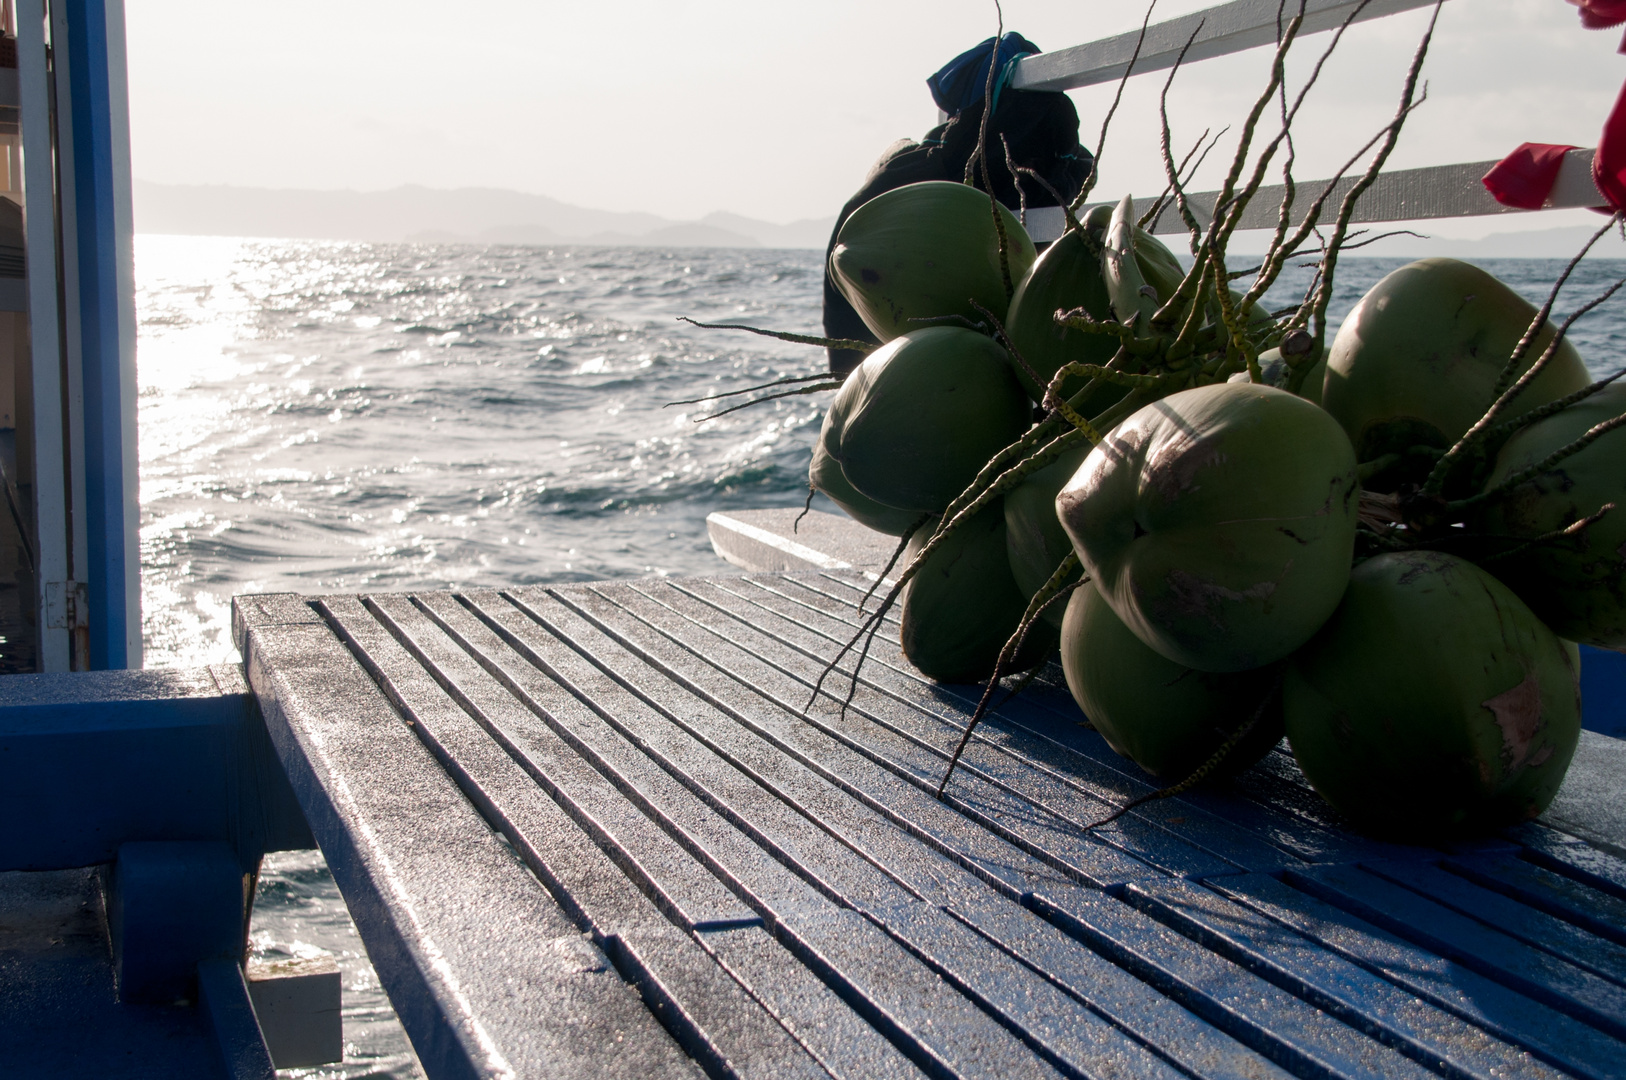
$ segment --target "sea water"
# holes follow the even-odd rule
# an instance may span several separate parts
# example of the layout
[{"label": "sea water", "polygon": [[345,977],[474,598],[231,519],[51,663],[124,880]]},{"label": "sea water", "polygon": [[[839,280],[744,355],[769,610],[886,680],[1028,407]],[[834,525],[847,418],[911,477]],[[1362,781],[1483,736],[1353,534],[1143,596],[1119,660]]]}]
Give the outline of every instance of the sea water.
[{"label": "sea water", "polygon": [[[802,504],[811,447],[830,394],[793,396],[710,419],[740,397],[674,404],[823,370],[822,351],[736,331],[697,329],[679,317],[818,334],[822,289],[820,251],[393,245],[141,235],[136,242],[143,608],[148,667],[236,661],[230,635],[230,596],[246,591],[320,593],[494,586],[727,571],[706,540],[704,517],[715,510]],[[256,906],[253,947],[262,957],[334,953],[345,974],[346,1062],[304,1075],[414,1077],[418,1070],[319,854],[287,853],[269,857]],[[1600,375],[1626,364],[1626,296],[1580,321],[1571,335]],[[1350,257],[1339,265],[1334,325],[1368,287],[1403,261]],[[1486,266],[1535,302],[1542,300],[1562,261],[1505,259]],[[1583,262],[1557,308],[1562,315],[1626,271],[1619,262]],[[1296,302],[1313,270],[1294,263],[1269,298],[1277,306]]]}]

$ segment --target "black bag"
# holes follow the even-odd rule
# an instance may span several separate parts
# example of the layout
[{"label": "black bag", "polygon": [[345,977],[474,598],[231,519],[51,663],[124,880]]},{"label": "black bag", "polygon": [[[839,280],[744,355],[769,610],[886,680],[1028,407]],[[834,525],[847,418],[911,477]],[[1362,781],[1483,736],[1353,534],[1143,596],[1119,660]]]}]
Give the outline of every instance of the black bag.
[{"label": "black bag", "polygon": [[[843,223],[860,205],[886,191],[925,180],[964,181],[967,163],[975,152],[982,117],[988,54],[994,50],[992,38],[952,62],[929,81],[941,108],[961,104],[958,112],[919,142],[901,140],[888,149],[871,169],[860,190],[842,207],[826,250],[823,323],[826,337],[877,341],[836,286],[829,272],[829,257]],[[1015,165],[1033,170],[1068,202],[1079,193],[1093,166],[1093,155],[1078,142],[1079,120],[1074,104],[1064,93],[1003,90],[997,94],[988,130],[987,169],[995,197],[1015,213],[1024,202],[1029,208],[1059,205],[1049,190],[1029,177],[1015,177],[1005,162],[1005,142]],[[1009,58],[1039,50],[1017,34],[1007,34],[1000,42],[999,59],[1004,62],[1003,78],[1009,78]],[[859,364],[865,354],[855,350],[829,349],[829,368],[843,376]],[[972,172],[977,189],[987,191],[980,166]]]}]

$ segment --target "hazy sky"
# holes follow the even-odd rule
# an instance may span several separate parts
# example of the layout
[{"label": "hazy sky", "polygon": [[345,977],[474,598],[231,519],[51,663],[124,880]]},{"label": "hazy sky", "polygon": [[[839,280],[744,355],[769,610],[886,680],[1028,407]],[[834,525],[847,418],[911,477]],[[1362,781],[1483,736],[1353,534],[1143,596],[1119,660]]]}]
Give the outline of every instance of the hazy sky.
[{"label": "hazy sky", "polygon": [[[454,4],[401,0],[297,0],[255,5],[218,0],[127,0],[134,172],[145,180],[319,189],[492,186],[543,194],[580,205],[692,219],[720,209],[778,222],[833,214],[891,140],[924,134],[936,115],[923,80],[942,63],[994,31],[994,8],[989,0],[599,0],[566,4],[543,0],[467,0]],[[1499,157],[1524,140],[1592,145],[1626,73],[1619,31],[1585,31],[1563,0],[1447,0],[1426,70],[1431,98],[1410,124],[1392,162],[1399,167]],[[1400,78],[1428,14],[1416,12],[1357,26],[1329,67],[1297,132],[1302,177],[1320,176],[1368,138],[1394,110]],[[1241,118],[1263,80],[1267,50],[1197,64],[1180,74],[1170,98],[1177,145]],[[1161,189],[1155,106],[1162,73],[1133,79],[1103,157],[1101,194]],[[1006,0],[1005,23],[1050,51],[1138,26],[1141,8],[1108,0]],[[1073,92],[1092,147],[1111,87]],[[1197,0],[1165,0],[1153,20],[1209,6]],[[1299,70],[1330,38],[1324,34],[1304,39]],[[1543,225],[1588,219],[1577,213],[1541,216]]]}]

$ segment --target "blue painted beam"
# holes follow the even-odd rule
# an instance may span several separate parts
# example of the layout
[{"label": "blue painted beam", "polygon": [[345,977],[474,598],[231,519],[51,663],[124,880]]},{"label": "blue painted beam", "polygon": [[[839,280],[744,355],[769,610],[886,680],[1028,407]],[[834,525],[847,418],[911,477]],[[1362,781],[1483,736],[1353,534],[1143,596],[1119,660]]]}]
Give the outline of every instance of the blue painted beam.
[{"label": "blue painted beam", "polygon": [[111,872],[106,907],[116,982],[121,1001],[160,1004],[180,999],[197,1000],[198,964],[209,959],[240,963],[244,951],[249,877],[239,868],[235,852],[223,842],[138,841],[122,845]]},{"label": "blue painted beam", "polygon": [[83,392],[87,566],[80,572],[87,585],[89,608],[89,667],[94,670],[140,667],[139,565],[136,543],[136,396],[128,113],[121,4],[100,0],[61,0],[67,26],[68,86],[57,107],[69,114],[71,124],[72,200],[62,211],[73,216],[76,244],[79,356]]},{"label": "blue painted beam", "polygon": [[1581,685],[1583,704],[1583,726],[1589,730],[1619,738],[1626,738],[1626,654],[1582,645]]},{"label": "blue painted beam", "polygon": [[223,841],[233,846],[244,870],[251,870],[264,852],[314,847],[314,842],[271,746],[257,707],[235,667],[173,671],[100,672],[12,676],[0,681],[0,870],[64,869],[111,862],[126,841]]},{"label": "blue painted beam", "polygon": [[214,959],[200,962],[196,967],[200,1001],[208,1015],[229,1080],[274,1080],[275,1074],[271,1057],[255,1014],[241,966],[234,960]]}]

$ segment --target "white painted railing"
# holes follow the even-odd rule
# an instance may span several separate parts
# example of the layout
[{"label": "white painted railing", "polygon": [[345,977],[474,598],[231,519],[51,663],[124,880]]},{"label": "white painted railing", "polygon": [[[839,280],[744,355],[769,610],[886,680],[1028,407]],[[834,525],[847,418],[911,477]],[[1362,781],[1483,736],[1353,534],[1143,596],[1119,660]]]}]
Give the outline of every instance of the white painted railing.
[{"label": "white painted railing", "polygon": [[[1531,212],[1498,204],[1481,183],[1494,160],[1386,172],[1363,195],[1352,220],[1359,222],[1382,222]],[[1186,63],[1275,44],[1278,32],[1279,0],[1237,0],[1148,27],[1134,71],[1137,75],[1171,68],[1194,31],[1197,35],[1186,55]],[[1111,82],[1122,78],[1136,47],[1139,30],[1019,60],[1010,85],[1016,89],[1058,91]],[[1599,207],[1605,203],[1591,179],[1592,150],[1573,150],[1565,156],[1556,185],[1543,209]],[[1359,7],[1359,0],[1308,0],[1301,35],[1336,29]],[[1245,213],[1241,228],[1272,228],[1276,223],[1283,187],[1262,187]],[[1065,223],[1061,208],[1030,209],[1027,220],[1029,234],[1039,242],[1060,237]],[[1435,0],[1370,0],[1354,21],[1364,21],[1428,6]],[[1217,200],[1217,191],[1187,196],[1198,217],[1206,222]],[[1323,189],[1328,181],[1297,181],[1294,201],[1303,207]],[[1324,205],[1322,221],[1335,215],[1343,195],[1357,178],[1344,177]],[[1155,232],[1172,233],[1185,230],[1179,214],[1171,208],[1157,222]],[[1289,0],[1289,12],[1298,10]]]}]

